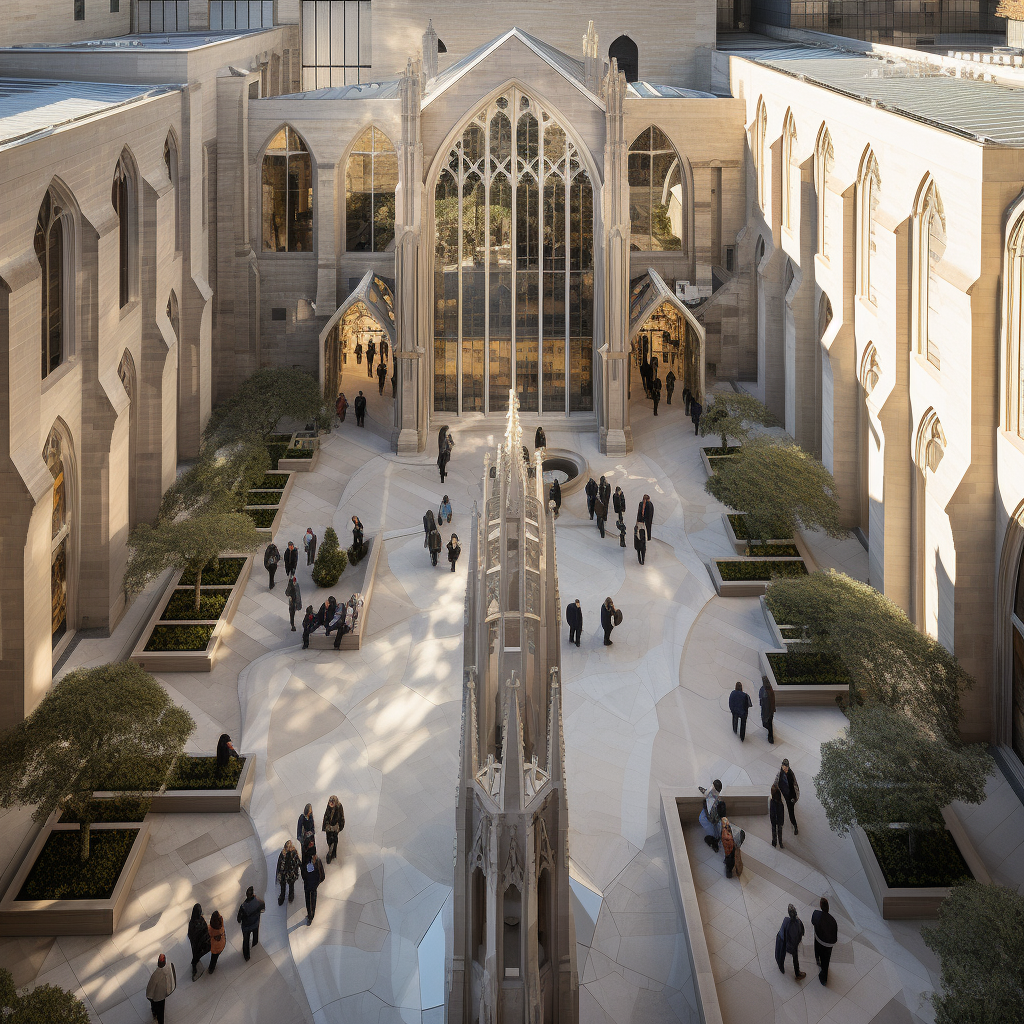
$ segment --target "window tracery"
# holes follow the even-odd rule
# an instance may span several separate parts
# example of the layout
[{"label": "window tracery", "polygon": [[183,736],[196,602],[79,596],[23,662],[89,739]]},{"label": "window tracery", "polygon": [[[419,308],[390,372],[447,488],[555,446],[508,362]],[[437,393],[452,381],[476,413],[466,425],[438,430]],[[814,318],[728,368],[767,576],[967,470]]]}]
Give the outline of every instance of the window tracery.
[{"label": "window tracery", "polygon": [[631,251],[677,251],[682,249],[687,225],[686,185],[682,177],[680,159],[670,140],[661,129],[651,125],[639,134],[630,147],[628,157],[628,180],[630,200]]},{"label": "window tracery", "polygon": [[262,166],[262,226],[263,252],[311,252],[313,231],[313,191],[311,158],[305,143],[289,125],[277,132],[267,149]]},{"label": "window tracery", "polygon": [[398,183],[398,162],[394,146],[380,129],[370,126],[363,131],[357,140],[346,164],[346,249],[351,252],[378,252],[393,251],[395,234],[395,194]]}]

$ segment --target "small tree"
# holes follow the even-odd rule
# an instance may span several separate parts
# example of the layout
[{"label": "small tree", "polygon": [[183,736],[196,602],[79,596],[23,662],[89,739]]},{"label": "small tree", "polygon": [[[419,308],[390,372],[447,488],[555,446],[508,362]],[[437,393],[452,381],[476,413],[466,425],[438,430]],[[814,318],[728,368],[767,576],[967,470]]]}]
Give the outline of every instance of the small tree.
[{"label": "small tree", "polygon": [[317,380],[303,370],[278,368],[264,368],[257,371],[239,386],[232,396],[213,410],[204,433],[205,443],[212,443],[217,447],[234,442],[263,443],[274,432],[279,421],[286,416],[303,421],[316,420],[329,416]]},{"label": "small tree", "polygon": [[701,436],[718,435],[721,439],[721,449],[723,453],[727,452],[729,436],[744,441],[750,434],[749,425],[758,424],[766,426],[775,426],[778,422],[775,417],[765,405],[748,393],[714,393],[712,404],[705,409],[700,418],[699,429]]},{"label": "small tree", "polygon": [[123,662],[72,671],[51,688],[30,716],[0,737],[0,806],[6,808],[16,804],[35,804],[34,820],[43,822],[57,809],[69,809],[81,824],[81,861],[88,860],[93,793],[113,777],[125,780],[127,790],[141,790],[151,783],[154,767],[160,768],[162,778],[196,726],[189,713],[175,704],[155,679],[134,663]]},{"label": "small tree", "polygon": [[348,558],[345,552],[341,550],[336,532],[332,527],[328,527],[325,532],[323,540],[318,548],[312,572],[312,580],[318,587],[325,588],[334,586],[337,582],[348,563]]},{"label": "small tree", "polygon": [[55,986],[47,985],[40,986],[21,996],[17,994],[11,972],[0,967],[0,1019],[6,1024],[50,1024],[55,1021],[64,1024],[90,1024],[89,1012],[83,1002],[71,993]]},{"label": "small tree", "polygon": [[958,744],[962,691],[971,688],[973,681],[954,656],[935,639],[918,631],[903,610],[873,587],[831,570],[800,578],[774,580],[766,592],[766,604],[777,622],[803,626],[813,649],[840,656],[851,678],[851,700],[861,703],[878,703],[904,711],[939,731],[949,744]]},{"label": "small tree", "polygon": [[840,512],[835,483],[827,468],[790,441],[761,436],[749,439],[735,456],[727,460],[705,483],[706,491],[727,506],[747,515],[749,553],[750,539],[758,538],[764,543],[771,539],[792,537],[799,526],[806,529],[821,528],[831,537],[842,538],[848,533],[840,523]]},{"label": "small tree", "polygon": [[985,783],[995,764],[983,744],[956,746],[901,711],[879,705],[848,708],[849,725],[846,734],[821,745],[821,766],[814,780],[816,791],[832,830],[844,836],[856,822],[864,829],[887,828],[893,823],[907,823],[912,831],[934,827],[938,809],[956,800],[979,805],[985,798]]},{"label": "small tree", "polygon": [[940,904],[937,927],[921,929],[925,944],[939,957],[942,991],[933,993],[932,1000],[936,1010],[936,1024],[1000,1024],[1019,1019],[1024,1001],[1024,896],[1010,888],[970,880],[953,888],[949,897]]},{"label": "small tree", "polygon": [[241,513],[213,511],[174,521],[159,521],[155,527],[145,524],[138,525],[129,538],[130,555],[124,581],[125,591],[130,594],[138,593],[152,579],[169,567],[194,573],[195,607],[198,613],[200,603],[202,574],[206,566],[224,552],[253,552],[263,543],[251,518]]}]

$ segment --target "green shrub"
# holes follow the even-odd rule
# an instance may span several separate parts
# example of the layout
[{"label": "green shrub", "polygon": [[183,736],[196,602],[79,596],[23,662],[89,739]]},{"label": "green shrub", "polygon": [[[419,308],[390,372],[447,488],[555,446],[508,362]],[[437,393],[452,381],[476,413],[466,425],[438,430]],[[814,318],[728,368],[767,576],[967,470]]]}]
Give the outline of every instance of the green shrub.
[{"label": "green shrub", "polygon": [[293,448],[288,448],[284,457],[291,460],[300,459],[312,459],[316,451],[315,447],[301,448]]},{"label": "green shrub", "polygon": [[257,490],[251,490],[246,493],[245,502],[246,506],[276,506],[280,504],[281,498],[281,492],[276,490],[271,493]]},{"label": "green shrub", "polygon": [[328,527],[325,532],[323,540],[318,548],[312,572],[312,580],[319,588],[328,588],[335,585],[349,562],[346,552],[341,550],[336,532],[332,527]]},{"label": "green shrub", "polygon": [[256,528],[261,529],[270,529],[278,510],[277,508],[272,508],[268,509],[247,509],[243,510],[244,514],[251,518]]},{"label": "green shrub", "polygon": [[262,479],[254,483],[255,489],[270,489],[283,490],[287,483],[288,477],[288,473],[280,474],[268,474],[263,475]]},{"label": "green shrub", "polygon": [[[750,540],[747,522],[747,515],[740,513],[729,513],[728,518],[737,539],[742,540]],[[792,537],[769,537],[768,540],[778,541],[782,540],[791,541]]]},{"label": "green shrub", "polygon": [[61,988],[47,984],[39,986],[20,996],[16,992],[13,976],[8,970],[0,967],[0,1019],[7,1024],[50,1024],[58,1021],[62,1024],[91,1024],[88,1009],[75,995]]},{"label": "green shrub", "polygon": [[182,625],[156,626],[144,651],[187,651],[192,652],[205,651],[215,627],[211,625]]},{"label": "green shrub", "polygon": [[804,638],[804,629],[800,626],[786,625],[782,625],[778,627],[782,638],[789,640],[800,640]]},{"label": "green shrub", "polygon": [[80,837],[78,831],[55,831],[51,833],[17,896],[18,900],[89,899],[110,899],[139,829],[106,829],[91,831],[89,859],[83,862],[79,858]]},{"label": "green shrub", "polygon": [[287,445],[291,441],[292,435],[289,433],[274,433],[269,435],[266,439],[267,444],[283,444]]},{"label": "green shrub", "polygon": [[[120,795],[107,799],[93,799],[89,805],[89,818],[92,823],[122,823],[143,821],[150,808],[151,802],[148,798],[142,798],[130,795]],[[62,824],[80,821],[78,816],[69,809],[64,811],[59,820]]]},{"label": "green shrub", "polygon": [[800,557],[800,553],[797,547],[792,544],[772,544],[768,545],[754,544],[750,544],[746,552],[747,556],[765,558],[780,557]]},{"label": "green shrub", "polygon": [[[269,457],[272,469],[277,470],[279,459],[283,457],[288,447],[288,442],[272,441],[265,446]],[[287,439],[290,441],[290,434]]]},{"label": "green shrub", "polygon": [[177,761],[165,788],[169,790],[231,790],[235,788],[244,768],[245,757],[231,758],[223,769],[218,768],[215,756],[182,756]]},{"label": "green shrub", "polygon": [[216,620],[222,614],[227,602],[229,591],[201,591],[200,608],[196,611],[194,601],[194,593],[192,588],[180,588],[175,590],[161,614],[161,620]]},{"label": "green shrub", "polygon": [[709,459],[720,458],[726,458],[738,454],[742,446],[738,445],[723,448],[719,446],[707,447],[703,448],[704,453]]},{"label": "green shrub", "polygon": [[730,582],[766,581],[774,578],[804,576],[809,574],[804,561],[777,561],[763,559],[761,560],[715,560],[723,581]]},{"label": "green shrub", "polygon": [[850,677],[841,658],[835,655],[805,651],[790,651],[784,654],[778,653],[768,653],[767,657],[778,685],[849,685]]},{"label": "green shrub", "polygon": [[889,888],[951,886],[973,877],[951,834],[937,824],[933,830],[919,830],[915,842],[915,852],[911,857],[908,840],[908,830],[904,827],[866,830],[866,834]]},{"label": "green shrub", "polygon": [[347,549],[348,560],[350,565],[355,565],[365,557],[368,551],[369,545],[365,540],[357,549],[354,545]]},{"label": "green shrub", "polygon": [[[202,572],[202,586],[232,586],[237,582],[246,560],[244,557],[222,557],[207,563]],[[186,587],[192,587],[195,583],[195,574],[187,571],[180,577],[179,586]]]}]

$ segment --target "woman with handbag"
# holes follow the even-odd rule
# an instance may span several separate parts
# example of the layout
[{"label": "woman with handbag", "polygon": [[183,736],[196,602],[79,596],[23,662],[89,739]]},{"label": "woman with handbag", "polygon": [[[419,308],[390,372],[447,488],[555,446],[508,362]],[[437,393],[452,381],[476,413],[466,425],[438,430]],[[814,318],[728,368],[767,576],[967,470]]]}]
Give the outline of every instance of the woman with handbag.
[{"label": "woman with handbag", "polygon": [[203,917],[201,904],[195,903],[193,909],[187,932],[192,954],[192,980],[194,981],[205,972],[205,968],[201,961],[202,957],[211,950],[211,942],[209,929],[207,923]]},{"label": "woman with handbag", "polygon": [[461,553],[461,546],[457,535],[453,533],[447,545],[448,559],[451,565],[451,571],[453,574],[456,570],[456,564]]},{"label": "woman with handbag", "polygon": [[333,795],[329,798],[323,819],[322,830],[326,832],[328,850],[326,860],[328,864],[337,857],[337,848],[340,832],[345,827],[345,819],[343,807],[337,796]]}]

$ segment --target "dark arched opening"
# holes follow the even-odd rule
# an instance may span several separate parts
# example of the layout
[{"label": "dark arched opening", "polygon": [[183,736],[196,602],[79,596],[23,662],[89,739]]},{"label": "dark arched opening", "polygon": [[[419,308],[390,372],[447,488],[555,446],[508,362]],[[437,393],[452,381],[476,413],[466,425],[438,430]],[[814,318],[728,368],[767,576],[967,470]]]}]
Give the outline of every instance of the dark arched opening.
[{"label": "dark arched opening", "polygon": [[626,81],[630,83],[638,81],[639,75],[639,57],[637,44],[628,35],[621,35],[613,41],[609,48],[609,59],[617,61],[619,71],[625,74]]}]

